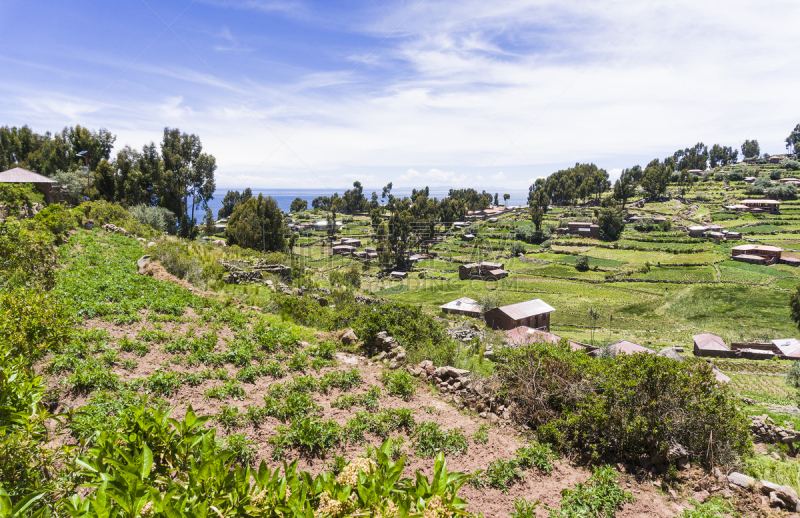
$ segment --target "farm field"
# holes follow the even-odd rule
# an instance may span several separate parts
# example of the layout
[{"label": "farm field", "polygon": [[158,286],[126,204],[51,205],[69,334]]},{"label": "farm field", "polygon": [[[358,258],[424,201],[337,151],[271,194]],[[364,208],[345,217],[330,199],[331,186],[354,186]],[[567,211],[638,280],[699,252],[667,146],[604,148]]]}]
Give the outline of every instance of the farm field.
[{"label": "farm field", "polygon": [[[144,394],[149,408],[167,411],[180,419],[191,410],[196,414],[210,416],[219,446],[233,452],[237,463],[277,469],[286,461],[299,461],[302,469],[315,475],[360,459],[391,438],[391,458],[406,457],[404,476],[434,476],[433,456],[443,451],[449,472],[475,473],[535,452],[537,467],[529,467],[503,485],[466,485],[458,494],[468,502],[467,512],[505,516],[514,510],[514,499],[522,498],[558,508],[561,489],[588,481],[591,471],[558,458],[544,446],[532,443],[506,425],[493,426],[469,412],[459,410],[429,386],[420,383],[404,370],[391,371],[366,359],[356,344],[344,346],[339,332],[324,332],[288,322],[279,316],[215,296],[202,297],[172,283],[136,273],[136,260],[144,250],[135,240],[98,231],[78,232],[59,251],[65,266],[58,273],[57,293],[70,302],[69,311],[79,319],[71,341],[42,360],[36,369],[45,373],[49,394],[67,408],[77,409],[62,443],[71,446],[119,428]],[[624,507],[633,516],[672,516],[676,512],[654,488],[624,477],[637,492],[637,501]]]}]

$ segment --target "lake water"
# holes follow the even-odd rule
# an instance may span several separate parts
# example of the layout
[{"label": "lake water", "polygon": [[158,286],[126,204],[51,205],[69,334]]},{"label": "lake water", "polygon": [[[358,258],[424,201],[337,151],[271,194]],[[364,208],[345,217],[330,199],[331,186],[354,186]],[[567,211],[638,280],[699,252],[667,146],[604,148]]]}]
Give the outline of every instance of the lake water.
[{"label": "lake water", "polygon": [[[259,194],[273,197],[284,212],[289,212],[292,201],[298,197],[307,201],[310,209],[312,200],[320,196],[330,196],[332,191],[321,189],[261,189],[252,191],[255,197]],[[504,192],[510,194],[509,204],[514,206],[527,204],[527,190],[522,191],[499,191],[499,200],[502,205]],[[215,217],[222,206],[222,201],[227,193],[228,189],[220,189],[215,191],[213,200],[209,201],[209,206],[212,210]],[[430,197],[441,199],[447,196],[450,188],[445,189],[430,189]],[[411,189],[405,189],[397,188],[392,190],[392,194],[397,197],[411,196]],[[364,194],[369,201],[374,190],[380,196],[382,189],[370,189],[364,188]],[[341,196],[345,189],[336,191]]]}]

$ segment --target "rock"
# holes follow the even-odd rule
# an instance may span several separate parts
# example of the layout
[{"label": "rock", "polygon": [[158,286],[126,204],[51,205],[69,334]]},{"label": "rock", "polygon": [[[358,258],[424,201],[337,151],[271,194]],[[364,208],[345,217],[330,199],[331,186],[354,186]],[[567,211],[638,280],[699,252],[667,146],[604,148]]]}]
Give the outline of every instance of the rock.
[{"label": "rock", "polygon": [[681,363],[685,360],[678,353],[674,347],[668,347],[663,349],[657,353],[659,357],[660,356],[666,357]]},{"label": "rock", "polygon": [[718,482],[725,482],[726,480],[726,476],[716,467],[714,467],[712,473]]},{"label": "rock", "polygon": [[493,424],[497,424],[500,420],[499,416],[492,412],[491,412],[487,414],[487,418],[490,423]]},{"label": "rock", "polygon": [[780,456],[775,452],[771,452],[770,455],[770,456],[776,460],[780,460]]},{"label": "rock", "polygon": [[432,366],[434,365],[432,361],[428,360],[421,361],[418,366],[422,369],[425,370],[426,370],[428,366]]},{"label": "rock", "polygon": [[690,464],[688,458],[682,458],[677,460],[677,468],[682,471],[687,470],[690,468]]},{"label": "rock", "polygon": [[739,488],[745,490],[749,490],[753,488],[755,484],[755,479],[746,475],[736,472],[734,472],[728,475],[727,480],[731,487]]},{"label": "rock", "polygon": [[697,502],[701,504],[705,502],[710,496],[709,492],[705,490],[701,490],[701,491],[694,493],[693,497]]},{"label": "rock", "polygon": [[458,390],[459,390],[462,388],[462,384],[458,381],[454,382],[451,387],[453,391]]},{"label": "rock", "polygon": [[486,419],[487,415],[487,413],[485,412],[480,412],[479,415],[480,418],[485,419]]},{"label": "rock", "polygon": [[785,502],[793,509],[797,506],[800,501],[795,490],[788,486],[782,486],[762,479],[758,484],[762,493],[770,496],[771,501],[773,492],[779,498]]},{"label": "rock", "polygon": [[341,342],[345,345],[350,345],[356,343],[358,340],[358,338],[352,329],[348,329],[341,335]]},{"label": "rock", "polygon": [[733,498],[734,494],[730,489],[724,489],[721,493],[724,499],[729,499]]},{"label": "rock", "polygon": [[676,499],[677,499],[677,495],[675,491],[673,491],[675,490],[670,488],[668,491],[668,495],[669,494],[671,498]]},{"label": "rock", "polygon": [[389,366],[390,370],[394,370],[398,368],[398,363],[396,360],[392,360]]},{"label": "rock", "polygon": [[778,497],[776,492],[772,492],[768,494],[769,498],[769,506],[772,507],[784,507],[785,503]]},{"label": "rock", "polygon": [[140,273],[144,268],[150,261],[152,256],[148,255],[143,255],[137,262],[137,268]]},{"label": "rock", "polygon": [[437,367],[433,373],[433,377],[440,379],[444,379],[447,371],[447,367]]}]

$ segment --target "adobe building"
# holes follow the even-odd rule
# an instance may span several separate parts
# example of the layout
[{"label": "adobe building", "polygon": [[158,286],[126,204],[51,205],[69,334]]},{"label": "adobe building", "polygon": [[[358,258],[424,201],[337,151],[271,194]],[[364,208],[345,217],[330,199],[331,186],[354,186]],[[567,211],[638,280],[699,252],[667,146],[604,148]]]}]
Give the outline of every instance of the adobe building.
[{"label": "adobe building", "polygon": [[762,199],[747,199],[739,202],[738,204],[748,208],[744,211],[754,213],[764,212],[773,213],[779,213],[781,202],[776,200]]},{"label": "adobe building", "polygon": [[774,246],[762,245],[745,244],[731,248],[731,259],[752,264],[765,265],[772,265],[780,262],[783,249]]},{"label": "adobe building", "polygon": [[481,306],[474,300],[468,297],[462,297],[460,298],[440,306],[442,313],[468,316],[476,318],[481,316]]},{"label": "adobe building", "polygon": [[499,280],[508,276],[508,272],[504,268],[504,263],[483,262],[479,263],[468,263],[459,266],[459,280]]},{"label": "adobe building", "polygon": [[566,227],[558,228],[557,231],[558,235],[566,235],[564,234],[577,235],[583,237],[596,239],[600,239],[600,227],[594,223],[588,222],[569,222]]},{"label": "adobe building", "polygon": [[701,334],[693,335],[694,346],[693,351],[694,355],[700,357],[720,357],[727,358],[731,357],[731,351],[727,346],[724,339],[716,335],[709,333],[703,333]]},{"label": "adobe building", "polygon": [[540,299],[535,299],[492,309],[485,314],[485,318],[487,325],[493,329],[504,330],[510,330],[520,326],[524,326],[549,332],[550,326],[550,315],[555,309]]},{"label": "adobe building", "polygon": [[0,183],[16,183],[14,184],[28,183],[32,184],[43,192],[46,204],[52,203],[53,199],[51,193],[51,186],[59,182],[34,172],[18,167],[16,167],[5,171],[0,172]]}]

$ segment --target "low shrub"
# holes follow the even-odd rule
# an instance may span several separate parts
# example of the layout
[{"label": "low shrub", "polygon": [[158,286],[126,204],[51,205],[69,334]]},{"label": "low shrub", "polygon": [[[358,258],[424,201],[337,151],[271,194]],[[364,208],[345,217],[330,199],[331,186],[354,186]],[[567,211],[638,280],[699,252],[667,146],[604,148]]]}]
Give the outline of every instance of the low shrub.
[{"label": "low shrub", "polygon": [[441,430],[438,424],[433,422],[425,422],[418,425],[414,433],[414,446],[418,457],[432,457],[441,452],[456,456],[466,453],[468,446],[467,440],[460,428],[447,431]]},{"label": "low shrub", "polygon": [[389,395],[397,396],[406,401],[410,400],[416,392],[416,384],[412,375],[405,370],[386,371],[386,370],[382,372],[381,381],[386,388]]},{"label": "low shrub", "polygon": [[535,428],[540,439],[564,449],[577,448],[594,459],[622,459],[634,461],[641,455],[651,455],[662,452],[672,443],[679,443],[694,460],[724,464],[734,463],[751,449],[749,425],[737,408],[735,396],[728,387],[717,383],[710,366],[705,363],[685,364],[655,355],[622,355],[594,358],[572,353],[568,343],[557,344],[535,343],[516,349],[501,349],[495,373],[502,382],[502,392],[515,404],[512,416],[517,422]]}]

